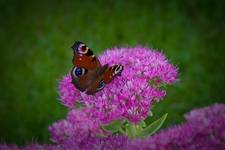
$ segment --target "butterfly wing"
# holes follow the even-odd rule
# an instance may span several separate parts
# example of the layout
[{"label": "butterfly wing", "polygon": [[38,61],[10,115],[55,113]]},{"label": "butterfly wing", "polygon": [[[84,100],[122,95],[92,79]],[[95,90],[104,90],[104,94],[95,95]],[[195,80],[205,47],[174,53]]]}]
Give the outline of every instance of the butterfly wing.
[{"label": "butterfly wing", "polygon": [[86,92],[88,94],[93,94],[101,90],[105,87],[105,85],[109,83],[118,75],[120,75],[123,70],[123,66],[121,65],[117,65],[110,67],[107,66],[109,65],[104,65],[99,71],[99,73],[98,73],[96,78],[93,81],[87,89]]},{"label": "butterfly wing", "polygon": [[[90,70],[88,70],[84,68],[77,67],[73,67],[72,71],[71,72],[72,82],[75,86],[78,89],[83,92],[91,83],[93,79],[94,74],[95,76],[95,71],[94,69]],[[81,69],[82,71],[82,72],[80,71]]]},{"label": "butterfly wing", "polygon": [[78,41],[76,42],[75,42],[73,46],[72,47],[72,48],[74,52],[73,60],[72,61],[74,65],[75,66],[76,66],[87,69],[95,69],[101,67],[101,65],[98,59],[93,53],[91,49],[83,43]]},{"label": "butterfly wing", "polygon": [[123,66],[121,65],[116,65],[109,67],[106,71],[103,76],[103,79],[105,83],[106,84],[110,83],[117,75],[121,75],[121,74],[123,70]]},{"label": "butterfly wing", "polygon": [[104,74],[108,68],[108,64],[105,65],[98,70],[97,71],[94,77],[94,78],[91,83],[88,87],[86,91],[87,94],[93,94],[99,91],[104,88],[105,85],[103,79]]},{"label": "butterfly wing", "polygon": [[93,53],[91,49],[87,47],[84,43],[80,42],[75,42],[73,46],[72,47],[74,54],[72,62],[73,62],[74,66],[71,72],[72,79],[72,83],[81,91],[84,91],[93,81],[96,75],[98,69],[99,70],[101,67],[101,65],[98,59]]}]

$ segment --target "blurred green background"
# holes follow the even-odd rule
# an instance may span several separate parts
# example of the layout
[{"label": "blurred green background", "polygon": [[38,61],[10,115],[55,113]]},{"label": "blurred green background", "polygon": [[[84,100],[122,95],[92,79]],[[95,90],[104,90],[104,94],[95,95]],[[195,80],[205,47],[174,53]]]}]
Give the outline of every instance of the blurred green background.
[{"label": "blurred green background", "polygon": [[61,1],[16,1],[0,0],[0,64],[1,70],[0,79],[0,142],[23,144],[32,141],[37,141],[41,143],[49,143],[49,137],[48,126],[58,119],[64,118],[67,111],[57,100],[58,96],[57,91],[57,82],[63,75],[67,74],[72,66],[71,62],[72,54],[71,46],[75,40],[83,41],[91,47],[97,55],[104,51],[104,49],[116,46],[133,46],[140,44],[148,46],[152,48],[162,50],[174,65],[175,63],[179,68],[179,76],[180,80],[177,84],[168,87],[168,94],[165,100],[155,105],[153,110],[154,120],[166,112],[170,113],[163,128],[183,122],[183,114],[193,108],[205,106],[218,102],[225,103],[225,79],[224,75],[225,71],[225,1],[195,0],[174,1],[176,0],[166,1],[120,1],[111,0],[105,1]]}]

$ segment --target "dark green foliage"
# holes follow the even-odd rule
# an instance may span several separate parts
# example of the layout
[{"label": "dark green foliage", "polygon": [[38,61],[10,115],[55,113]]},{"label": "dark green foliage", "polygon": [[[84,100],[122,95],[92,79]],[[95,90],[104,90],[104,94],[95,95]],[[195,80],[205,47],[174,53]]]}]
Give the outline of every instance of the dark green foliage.
[{"label": "dark green foliage", "polygon": [[175,86],[169,86],[167,91],[168,95],[165,100],[155,105],[153,110],[154,118],[148,122],[151,122],[166,113],[168,114],[164,127],[177,123],[180,123],[183,119],[183,114],[193,108],[208,105],[217,102],[225,102],[225,71],[225,51],[225,14],[224,16],[225,5],[224,1],[213,1],[209,0],[203,1],[190,0],[182,1],[146,1],[127,2],[119,0],[100,1],[17,1],[0,0],[0,62],[1,72],[0,77],[1,81],[0,86],[0,138],[1,142],[15,142],[19,144],[34,140],[41,142],[49,142],[49,135],[47,127],[56,120],[64,117],[66,113],[66,109],[57,101],[57,81],[71,69],[72,49],[70,48],[75,40],[85,41],[97,54],[101,53],[104,49],[116,46],[133,46],[140,44],[161,50],[168,56],[172,63],[177,65],[180,69],[180,80]]}]

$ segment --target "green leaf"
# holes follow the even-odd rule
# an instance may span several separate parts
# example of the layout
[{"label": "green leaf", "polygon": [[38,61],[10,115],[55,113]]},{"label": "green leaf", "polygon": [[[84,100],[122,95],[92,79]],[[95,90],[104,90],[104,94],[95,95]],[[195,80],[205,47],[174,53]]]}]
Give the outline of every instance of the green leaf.
[{"label": "green leaf", "polygon": [[81,102],[77,101],[75,103],[75,107],[78,109],[82,109],[84,106],[85,105]]},{"label": "green leaf", "polygon": [[[142,133],[142,131],[146,126],[145,120],[144,122],[143,120],[141,121],[135,126],[136,128],[136,134],[139,134],[141,131]],[[135,136],[136,136],[136,135],[135,134]]]},{"label": "green leaf", "polygon": [[125,133],[124,129],[120,128],[119,131],[124,135],[126,135],[126,131]]},{"label": "green leaf", "polygon": [[105,134],[96,134],[96,137],[102,138],[106,138],[108,136]]},{"label": "green leaf", "polygon": [[120,120],[116,120],[110,123],[111,124],[104,125],[101,127],[105,130],[107,130],[112,132],[113,133],[114,133],[120,130],[123,123],[124,122]]},{"label": "green leaf", "polygon": [[140,132],[137,136],[138,137],[143,137],[150,136],[155,133],[159,128],[160,130],[160,128],[163,124],[165,120],[166,119],[168,114],[167,113],[165,114],[160,118],[149,125]]},{"label": "green leaf", "polygon": [[141,121],[140,122],[138,125],[143,128],[147,127],[146,126],[145,120],[144,122],[143,120]]},{"label": "green leaf", "polygon": [[151,110],[148,112],[148,116],[152,117],[153,115],[152,111]]},{"label": "green leaf", "polygon": [[126,135],[131,138],[132,138],[136,137],[137,133],[137,130],[134,124],[129,122],[126,126],[125,128],[126,130]]}]

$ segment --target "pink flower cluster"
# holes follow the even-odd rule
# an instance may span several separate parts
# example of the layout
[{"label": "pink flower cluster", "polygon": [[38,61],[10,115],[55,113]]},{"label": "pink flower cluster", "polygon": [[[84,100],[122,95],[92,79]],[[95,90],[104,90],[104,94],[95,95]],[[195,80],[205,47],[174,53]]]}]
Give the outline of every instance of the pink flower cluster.
[{"label": "pink flower cluster", "polygon": [[165,149],[169,150],[176,149],[181,149],[185,150],[187,149],[210,150],[221,149],[225,149],[225,104],[214,104],[214,105],[199,109],[193,110],[189,113],[185,115],[186,120],[187,118],[187,123],[182,124],[160,132],[160,133],[156,134],[152,137],[143,140],[139,140],[131,141],[127,144],[125,149],[131,149],[129,148],[136,149]]},{"label": "pink flower cluster", "polygon": [[113,150],[120,149],[125,146],[128,142],[129,140],[128,138],[124,136],[114,135],[115,136],[110,136],[102,138],[96,137],[90,137],[85,140],[85,141],[78,143],[79,142],[74,142],[76,138],[77,137],[74,137],[70,139],[63,142],[60,146],[62,149],[71,150],[73,149],[78,150],[76,149],[83,150],[100,150],[98,149],[105,150]]},{"label": "pink flower cluster", "polygon": [[113,120],[125,118],[135,123],[146,118],[147,117],[153,103],[162,99],[166,95],[166,91],[160,87],[163,85],[172,84],[176,81],[177,75],[177,68],[168,62],[165,56],[160,52],[151,50],[147,48],[141,47],[137,47],[133,48],[115,48],[107,50],[99,57],[101,63],[111,65],[120,64],[124,66],[124,71],[123,69],[122,75],[117,77],[101,91],[93,95],[87,95],[81,92],[75,88],[71,82],[71,78],[70,74],[64,77],[59,83],[59,88],[60,100],[63,104],[69,108],[74,108],[75,102],[81,102],[85,104],[85,107],[89,108],[93,114],[94,117],[99,119],[100,123],[108,123]]},{"label": "pink flower cluster", "polygon": [[57,145],[40,145],[36,144],[28,145],[23,148],[19,148],[15,145],[0,144],[0,150],[5,150],[9,149],[16,150],[37,150],[41,149],[52,150],[61,150],[65,149],[69,150],[78,149],[83,150],[88,149],[92,150],[103,149],[110,149],[133,150],[140,150],[144,149],[153,150],[171,150],[176,149],[187,150],[191,149],[206,150],[219,150],[225,149],[225,104],[214,104],[214,105],[199,109],[193,110],[189,113],[185,115],[187,122],[180,125],[175,126],[163,131],[148,138],[144,139],[134,139],[132,140],[124,136],[117,136],[115,135],[104,138],[93,137],[89,136],[89,137],[82,141],[78,141],[76,136],[71,137]]},{"label": "pink flower cluster", "polygon": [[55,143],[60,143],[64,141],[68,140],[73,137],[77,137],[75,139],[78,143],[89,137],[95,136],[98,134],[103,134],[104,132],[100,128],[99,122],[98,122],[93,118],[91,118],[90,113],[88,110],[82,109],[83,110],[78,110],[74,109],[68,113],[67,118],[54,123],[53,125],[49,127],[49,131],[51,132],[52,141],[57,142]]}]

